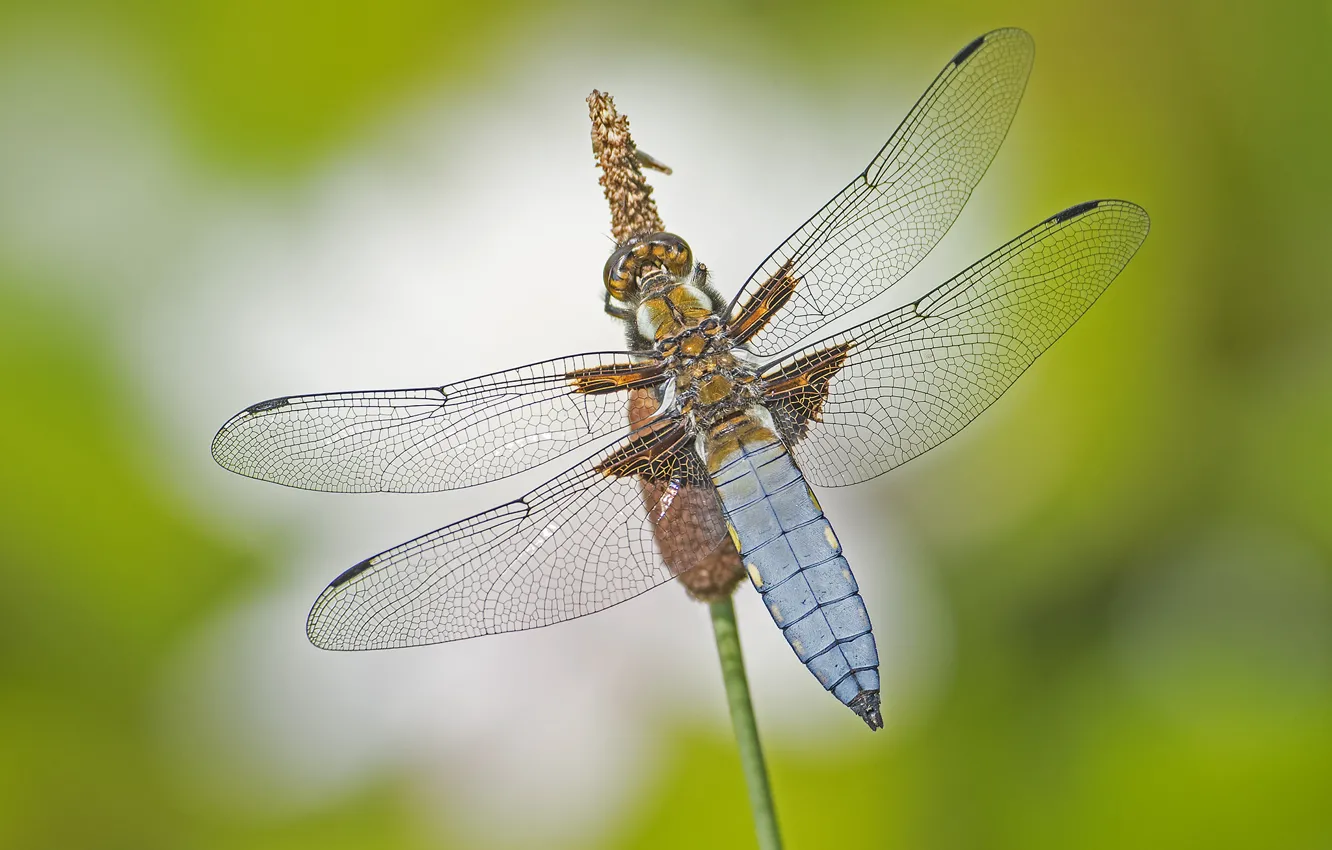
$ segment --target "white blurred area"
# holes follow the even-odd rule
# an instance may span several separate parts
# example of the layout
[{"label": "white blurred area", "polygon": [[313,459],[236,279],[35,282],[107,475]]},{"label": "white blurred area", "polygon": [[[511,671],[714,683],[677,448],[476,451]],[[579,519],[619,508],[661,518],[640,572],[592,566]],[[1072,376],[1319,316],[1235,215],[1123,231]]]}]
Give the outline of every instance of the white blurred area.
[{"label": "white blurred area", "polygon": [[[302,633],[307,606],[332,576],[368,555],[518,495],[560,467],[476,490],[421,496],[341,496],[287,490],[225,473],[207,455],[211,435],[230,414],[256,400],[302,392],[435,385],[560,354],[622,347],[620,327],[601,312],[600,270],[613,244],[590,150],[585,96],[594,86],[610,92],[631,119],[637,142],[676,171],[653,179],[666,225],[686,238],[728,295],[774,246],[864,166],[949,54],[945,45],[904,80],[851,79],[830,98],[769,73],[740,76],[741,62],[606,52],[615,40],[570,32],[494,58],[493,72],[463,90],[445,87],[402,106],[298,183],[224,183],[188,162],[129,57],[76,45],[35,43],[26,56],[7,55],[0,130],[0,203],[7,250],[46,280],[101,282],[116,298],[92,291],[40,293],[82,310],[113,311],[120,352],[160,430],[160,456],[143,460],[225,534],[273,551],[279,572],[204,628],[163,678],[163,741],[179,758],[181,780],[242,804],[282,811],[316,805],[405,772],[417,778],[422,810],[447,828],[510,840],[575,838],[612,823],[648,794],[664,757],[662,732],[684,724],[729,728],[706,610],[671,585],[593,617],[543,630],[405,651],[339,655],[313,649]],[[820,494],[866,595],[883,663],[888,731],[872,737],[798,662],[747,585],[736,598],[762,732],[774,748],[881,747],[923,710],[948,676],[950,630],[928,566],[913,556],[910,530],[892,520],[891,502],[906,497],[908,475]],[[942,249],[871,311],[887,310],[938,283],[1003,240],[985,218],[1001,192],[1010,152],[999,161]],[[55,86],[69,109],[47,116],[43,94]]]}]

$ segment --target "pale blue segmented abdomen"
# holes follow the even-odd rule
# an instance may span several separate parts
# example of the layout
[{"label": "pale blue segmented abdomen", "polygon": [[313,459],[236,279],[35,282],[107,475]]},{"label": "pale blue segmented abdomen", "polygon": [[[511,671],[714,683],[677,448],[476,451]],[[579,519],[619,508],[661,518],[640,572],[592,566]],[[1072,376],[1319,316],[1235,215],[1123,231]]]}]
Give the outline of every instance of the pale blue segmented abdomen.
[{"label": "pale blue segmented abdomen", "polygon": [[741,439],[726,446],[726,457],[710,457],[711,475],[734,540],[754,586],[795,652],[823,686],[862,717],[873,728],[880,727],[878,658],[868,614],[836,535],[783,443],[769,432],[760,439]]}]

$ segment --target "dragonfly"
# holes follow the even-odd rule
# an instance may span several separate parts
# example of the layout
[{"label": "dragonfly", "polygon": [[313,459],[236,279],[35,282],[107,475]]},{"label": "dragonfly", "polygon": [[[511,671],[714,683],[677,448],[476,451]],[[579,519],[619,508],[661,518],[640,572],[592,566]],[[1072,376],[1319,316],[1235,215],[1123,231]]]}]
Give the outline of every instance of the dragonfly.
[{"label": "dragonfly", "polygon": [[[307,638],[321,649],[360,650],[415,646],[546,626],[597,612],[670,581],[729,542],[793,652],[823,687],[874,730],[883,727],[877,650],[867,609],[839,539],[812,489],[856,484],[886,473],[949,439],[986,409],[1097,300],[1147,238],[1150,220],[1142,208],[1121,200],[1091,200],[1057,212],[922,297],[847,330],[829,334],[825,326],[892,287],[923,259],[950,228],[996,154],[1018,107],[1034,57],[1031,36],[1019,29],[1001,29],[974,39],[953,56],[865,169],[765,258],[730,300],[682,237],[666,232],[639,234],[616,246],[602,270],[606,312],[626,324],[626,349],[570,355],[434,387],[285,396],[253,404],[225,423],[211,445],[217,463],[242,475],[294,487],[333,492],[431,492],[484,485],[563,458],[559,473],[520,497],[368,557],[338,575],[318,596],[307,619]],[[633,420],[625,415],[630,395],[650,402]]]}]

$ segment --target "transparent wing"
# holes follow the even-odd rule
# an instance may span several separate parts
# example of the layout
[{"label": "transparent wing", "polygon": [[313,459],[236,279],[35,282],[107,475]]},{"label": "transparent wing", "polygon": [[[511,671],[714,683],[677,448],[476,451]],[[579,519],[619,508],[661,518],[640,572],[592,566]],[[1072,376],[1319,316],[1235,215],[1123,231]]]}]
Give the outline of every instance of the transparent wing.
[{"label": "transparent wing", "polygon": [[1033,60],[1034,46],[1030,36],[1020,29],[1000,29],[974,40],[948,63],[867,168],[774,251],[753,274],[731,305],[731,317],[739,315],[745,304],[772,289],[774,280],[794,279],[794,288],[786,305],[749,344],[760,357],[778,355],[838,315],[884,291],[922,260],[951,226],[1002,143],[1020,101]]},{"label": "transparent wing", "polygon": [[[662,562],[661,546],[692,552],[691,567],[727,539],[713,488],[692,447],[693,435],[680,423],[660,422],[640,430],[611,453],[589,459],[512,502],[455,523],[367,559],[336,578],[315,602],[307,622],[308,638],[321,648],[347,650],[413,646],[544,626],[593,613],[637,595],[672,578],[676,574]],[[714,523],[674,522],[684,495],[712,500]]]},{"label": "transparent wing", "polygon": [[770,402],[776,416],[796,444],[794,452],[808,480],[820,486],[840,486],[867,480],[924,453],[960,431],[994,401],[1091,306],[1130,260],[1149,232],[1149,217],[1140,207],[1123,201],[1094,201],[1078,205],[1049,218],[919,300],[844,333],[827,338],[765,370],[777,393]]},{"label": "transparent wing", "polygon": [[213,457],[224,467],[242,475],[305,489],[341,492],[429,492],[465,487],[507,477],[628,427],[625,390],[653,385],[661,380],[661,365],[621,351],[578,355],[538,363],[438,387],[292,396],[261,402],[237,414],[220,429],[212,444]]}]

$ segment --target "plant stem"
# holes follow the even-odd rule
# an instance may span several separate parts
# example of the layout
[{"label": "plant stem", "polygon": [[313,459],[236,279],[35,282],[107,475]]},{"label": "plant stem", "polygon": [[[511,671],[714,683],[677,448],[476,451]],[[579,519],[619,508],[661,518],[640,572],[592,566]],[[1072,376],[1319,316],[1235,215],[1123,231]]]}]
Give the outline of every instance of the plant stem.
[{"label": "plant stem", "polygon": [[760,850],[778,850],[782,847],[770,786],[747,681],[732,599],[728,596],[709,604],[729,708],[748,790]]}]

